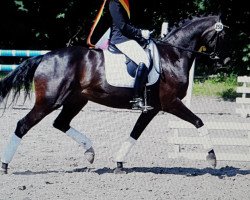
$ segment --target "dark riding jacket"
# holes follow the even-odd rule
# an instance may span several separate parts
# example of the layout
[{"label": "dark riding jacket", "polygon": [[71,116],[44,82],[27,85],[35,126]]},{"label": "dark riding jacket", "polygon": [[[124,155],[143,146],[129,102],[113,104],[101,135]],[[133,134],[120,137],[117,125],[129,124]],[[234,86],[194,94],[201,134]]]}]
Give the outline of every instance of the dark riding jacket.
[{"label": "dark riding jacket", "polygon": [[110,0],[109,6],[109,10],[112,18],[112,23],[110,35],[110,43],[114,44],[118,44],[126,41],[130,39],[137,40],[135,41],[140,42],[142,36],[141,34],[141,30],[135,27],[131,24],[130,20],[126,11],[123,7],[119,0]]}]

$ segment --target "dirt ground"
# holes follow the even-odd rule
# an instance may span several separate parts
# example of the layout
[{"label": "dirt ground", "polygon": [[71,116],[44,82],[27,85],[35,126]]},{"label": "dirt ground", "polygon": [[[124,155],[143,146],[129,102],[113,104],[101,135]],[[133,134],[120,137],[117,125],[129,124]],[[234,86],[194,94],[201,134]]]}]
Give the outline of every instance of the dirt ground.
[{"label": "dirt ground", "polygon": [[[115,167],[112,157],[122,143],[129,135],[140,113],[136,111],[113,109],[89,102],[85,108],[73,119],[71,126],[91,137],[96,154],[95,161],[91,166],[83,156],[84,150],[74,141],[52,126],[53,121],[59,113],[60,109],[47,116],[39,124],[32,128],[24,138],[10,166],[8,175],[0,175],[0,200],[10,200],[76,200],[80,199],[87,200],[141,200],[164,200],[169,199],[206,200],[250,200],[250,162],[221,161],[215,169],[211,168],[206,161],[190,160],[184,158],[172,159],[168,158],[168,152],[172,151],[172,146],[167,143],[169,130],[167,121],[178,118],[169,114],[159,113],[152,121],[143,133],[130,153],[124,166],[128,174],[117,175],[112,172]],[[223,101],[215,98],[193,97],[192,101],[191,110],[205,121],[250,122],[250,118],[242,118],[235,113],[236,103]],[[15,130],[16,122],[28,113],[33,104],[32,99],[23,105],[18,104],[13,107],[8,108],[0,119],[0,147],[1,153],[11,134]],[[4,109],[0,109],[1,115]]]}]

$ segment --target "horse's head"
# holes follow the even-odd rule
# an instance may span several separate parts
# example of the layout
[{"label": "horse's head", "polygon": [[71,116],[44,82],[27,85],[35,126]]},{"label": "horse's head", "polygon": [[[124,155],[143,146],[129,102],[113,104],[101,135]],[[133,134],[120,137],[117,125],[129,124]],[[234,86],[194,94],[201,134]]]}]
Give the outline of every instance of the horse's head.
[{"label": "horse's head", "polygon": [[216,58],[216,56],[221,50],[225,32],[224,31],[224,26],[221,21],[219,16],[208,16],[204,17],[193,17],[190,21],[190,18],[176,28],[173,28],[171,32],[162,40],[165,42],[167,42],[183,51],[197,52],[201,48],[199,47],[205,46],[206,52],[207,55],[211,54],[211,58]]},{"label": "horse's head", "polygon": [[208,53],[210,53],[210,58],[214,59],[218,59],[219,57],[219,55],[223,48],[223,43],[225,32],[224,27],[225,27],[218,16],[213,16],[205,18],[203,27],[204,27],[201,34],[201,40],[199,41],[199,45],[201,46],[205,46]]}]

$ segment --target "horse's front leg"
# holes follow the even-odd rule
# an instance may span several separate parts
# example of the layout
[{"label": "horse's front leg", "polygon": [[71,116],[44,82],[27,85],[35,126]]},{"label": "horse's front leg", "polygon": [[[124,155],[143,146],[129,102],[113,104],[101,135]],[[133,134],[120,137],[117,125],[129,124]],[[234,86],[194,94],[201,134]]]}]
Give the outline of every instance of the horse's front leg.
[{"label": "horse's front leg", "polygon": [[123,168],[123,164],[126,157],[136,142],[139,137],[146,127],[155,116],[156,116],[158,112],[159,111],[154,109],[147,112],[146,113],[142,112],[135,125],[131,133],[129,138],[122,144],[118,152],[116,153],[115,160],[117,163],[117,168],[113,172],[117,174],[126,173]]},{"label": "horse's front leg", "polygon": [[170,105],[163,107],[163,111],[169,112],[170,113],[194,125],[198,130],[199,134],[201,137],[205,137],[206,141],[206,145],[205,147],[208,152],[207,159],[213,167],[216,167],[216,157],[210,138],[208,137],[208,133],[207,129],[204,125],[201,119],[197,116],[183,104],[181,100],[177,98],[173,101],[172,101]]}]

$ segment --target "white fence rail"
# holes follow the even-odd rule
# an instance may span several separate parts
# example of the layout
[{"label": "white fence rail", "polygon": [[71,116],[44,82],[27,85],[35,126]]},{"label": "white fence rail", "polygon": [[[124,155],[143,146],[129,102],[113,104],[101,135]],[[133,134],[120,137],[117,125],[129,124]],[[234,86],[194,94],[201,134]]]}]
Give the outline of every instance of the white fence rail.
[{"label": "white fence rail", "polygon": [[[48,50],[16,50],[0,49],[0,57],[32,57],[40,55],[43,55],[49,52]],[[0,64],[0,71],[11,71],[15,69],[18,65],[12,64]]]},{"label": "white fence rail", "polygon": [[[250,162],[250,123],[246,123],[216,122],[205,122],[207,130],[209,135],[210,141],[215,148],[217,160],[243,161]],[[183,121],[170,121],[168,126],[171,130],[171,135],[168,139],[168,143],[174,145],[174,152],[171,152],[167,155],[171,158],[185,157],[185,158],[197,160],[205,160],[207,153],[204,148],[201,152],[183,152],[181,146],[184,145],[190,145],[190,147],[197,145],[206,146],[206,137],[199,136],[198,131],[193,125],[187,122]],[[240,150],[240,152],[234,152],[230,151],[222,152],[216,150],[217,146],[227,146],[227,148],[232,149],[237,151],[237,147],[244,147],[244,151]],[[219,132],[223,130],[234,134],[234,137],[230,136],[232,134],[224,134],[218,133],[216,137],[211,137],[209,133],[212,131],[214,132],[219,131]],[[191,130],[195,132],[195,136],[187,136],[187,134],[182,134],[186,136],[181,136],[181,132],[190,132]]]},{"label": "white fence rail", "polygon": [[242,97],[240,97],[236,98],[236,102],[239,106],[236,109],[236,113],[241,115],[243,117],[248,117],[250,114],[250,77],[244,76],[239,76],[237,79],[238,84],[242,84],[242,86],[238,86],[236,91],[238,92],[236,93],[241,93],[242,95]]}]

